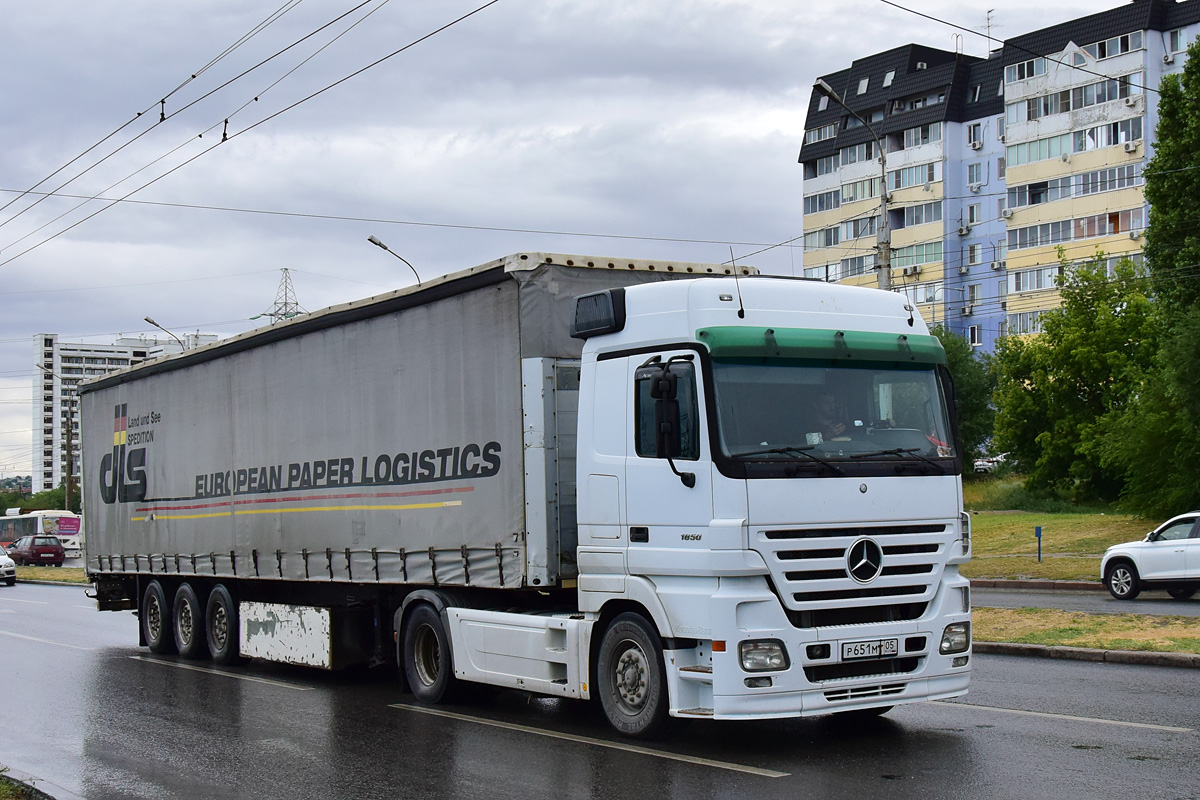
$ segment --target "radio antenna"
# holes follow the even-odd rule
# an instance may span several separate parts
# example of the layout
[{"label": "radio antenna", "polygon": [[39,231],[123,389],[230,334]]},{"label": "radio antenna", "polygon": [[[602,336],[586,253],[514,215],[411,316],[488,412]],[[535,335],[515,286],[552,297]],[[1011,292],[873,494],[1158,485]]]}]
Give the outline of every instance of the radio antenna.
[{"label": "radio antenna", "polygon": [[745,318],[745,311],[740,290],[740,285],[738,277],[738,270],[732,246],[730,246],[731,263],[733,267],[733,275],[735,282],[735,288],[737,292],[739,304],[738,316],[741,320]]}]

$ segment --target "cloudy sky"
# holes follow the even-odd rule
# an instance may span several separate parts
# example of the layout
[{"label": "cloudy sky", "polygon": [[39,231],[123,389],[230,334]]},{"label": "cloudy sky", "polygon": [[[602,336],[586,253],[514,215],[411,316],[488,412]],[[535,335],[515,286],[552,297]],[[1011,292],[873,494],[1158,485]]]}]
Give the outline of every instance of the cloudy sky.
[{"label": "cloudy sky", "polygon": [[[796,163],[812,81],[860,57],[910,41],[984,56],[986,40],[948,27],[874,0],[825,3],[778,0],[503,0],[306,101],[302,100],[476,9],[484,0],[209,0],[205,3],[152,0],[54,0],[7,4],[0,40],[0,337],[0,476],[30,472],[34,333],[94,342],[155,331],[141,320],[148,315],[175,331],[234,335],[261,323],[248,320],[273,305],[282,267],[290,268],[300,304],[309,311],[405,285],[413,279],[403,264],[365,241],[374,233],[430,278],[522,250],[718,262],[800,235],[801,169]],[[992,14],[993,35],[1003,39],[1109,7],[1079,0],[1014,0]],[[982,31],[988,5],[911,0],[907,7]],[[800,249],[782,246],[747,259],[765,272],[795,274],[802,264]]]}]

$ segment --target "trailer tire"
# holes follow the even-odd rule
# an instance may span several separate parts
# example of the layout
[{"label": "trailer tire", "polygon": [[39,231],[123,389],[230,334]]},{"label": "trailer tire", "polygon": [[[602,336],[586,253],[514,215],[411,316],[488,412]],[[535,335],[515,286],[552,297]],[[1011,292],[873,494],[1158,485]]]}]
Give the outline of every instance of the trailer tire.
[{"label": "trailer tire", "polygon": [[448,701],[454,697],[458,682],[454,677],[450,642],[440,615],[433,606],[420,602],[408,615],[404,624],[403,670],[412,693],[419,702],[434,704]]},{"label": "trailer tire", "polygon": [[176,593],[172,618],[172,625],[176,647],[181,657],[200,660],[208,655],[203,609],[195,591],[187,582],[181,584]]},{"label": "trailer tire", "polygon": [[211,590],[205,612],[205,628],[208,648],[213,660],[217,663],[225,665],[233,664],[240,660],[239,648],[240,642],[240,622],[238,608],[229,591],[223,584],[219,584]]},{"label": "trailer tire", "polygon": [[176,653],[175,641],[170,622],[172,617],[171,606],[167,601],[165,592],[160,582],[152,579],[147,585],[143,594],[140,612],[140,621],[143,637],[152,654],[168,655]]},{"label": "trailer tire", "polygon": [[627,612],[616,617],[605,632],[600,645],[597,668],[597,684],[602,708],[610,725],[621,734],[634,738],[649,739],[661,734],[669,723],[669,700],[666,686],[661,641],[658,635],[641,615]]}]

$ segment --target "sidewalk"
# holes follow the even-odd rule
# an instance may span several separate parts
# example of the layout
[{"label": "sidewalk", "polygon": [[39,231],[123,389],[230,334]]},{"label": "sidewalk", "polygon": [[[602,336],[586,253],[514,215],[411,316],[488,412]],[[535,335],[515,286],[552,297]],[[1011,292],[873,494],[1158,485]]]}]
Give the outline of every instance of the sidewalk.
[{"label": "sidewalk", "polygon": [[1043,590],[1107,591],[1105,587],[1100,581],[1061,581],[1038,579],[1019,580],[1003,579],[970,579],[973,587],[981,588]]}]

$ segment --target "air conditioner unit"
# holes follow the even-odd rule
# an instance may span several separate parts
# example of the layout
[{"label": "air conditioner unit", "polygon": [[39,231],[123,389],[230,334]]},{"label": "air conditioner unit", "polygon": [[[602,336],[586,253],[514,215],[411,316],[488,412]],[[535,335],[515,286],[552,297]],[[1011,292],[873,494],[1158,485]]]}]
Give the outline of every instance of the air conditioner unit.
[{"label": "air conditioner unit", "polygon": [[965,236],[969,234],[971,229],[969,225],[962,224],[958,228],[958,235]]},{"label": "air conditioner unit", "polygon": [[1137,141],[1130,141],[1124,143],[1123,148],[1125,153],[1136,153],[1141,143]]},{"label": "air conditioner unit", "polygon": [[973,316],[974,305],[964,305],[961,310],[962,316]]},{"label": "air conditioner unit", "polygon": [[999,142],[1004,143],[1006,140],[1006,135],[1003,133],[999,133],[997,136]]},{"label": "air conditioner unit", "polygon": [[920,61],[915,63],[915,70],[923,70],[927,69],[927,62]]},{"label": "air conditioner unit", "polygon": [[1005,208],[1001,210],[1001,214],[1002,218],[1007,219],[1011,219],[1013,216],[1013,210],[1009,208]]},{"label": "air conditioner unit", "polygon": [[994,261],[990,263],[990,268],[993,270],[998,270],[1004,268],[1004,261]]},{"label": "air conditioner unit", "polygon": [[1139,230],[1129,230],[1129,238],[1132,240],[1136,240],[1140,238],[1143,232]]},{"label": "air conditioner unit", "polygon": [[970,141],[969,145],[972,150],[980,150],[982,147],[982,142],[978,140]]},{"label": "air conditioner unit", "polygon": [[976,193],[980,191],[982,184],[978,183],[972,183],[968,184],[968,188],[971,192]]},{"label": "air conditioner unit", "polygon": [[920,274],[921,270],[921,266],[909,266],[902,269],[902,275],[907,276],[915,276]]},{"label": "air conditioner unit", "polygon": [[958,267],[959,274],[964,275],[969,273],[969,267],[965,265]]},{"label": "air conditioner unit", "polygon": [[1173,64],[1175,59],[1174,53],[1168,53],[1163,56],[1162,60],[1164,64]]},{"label": "air conditioner unit", "polygon": [[1138,102],[1139,96],[1137,95],[1131,95],[1124,98],[1124,104],[1131,107],[1136,106]]}]

